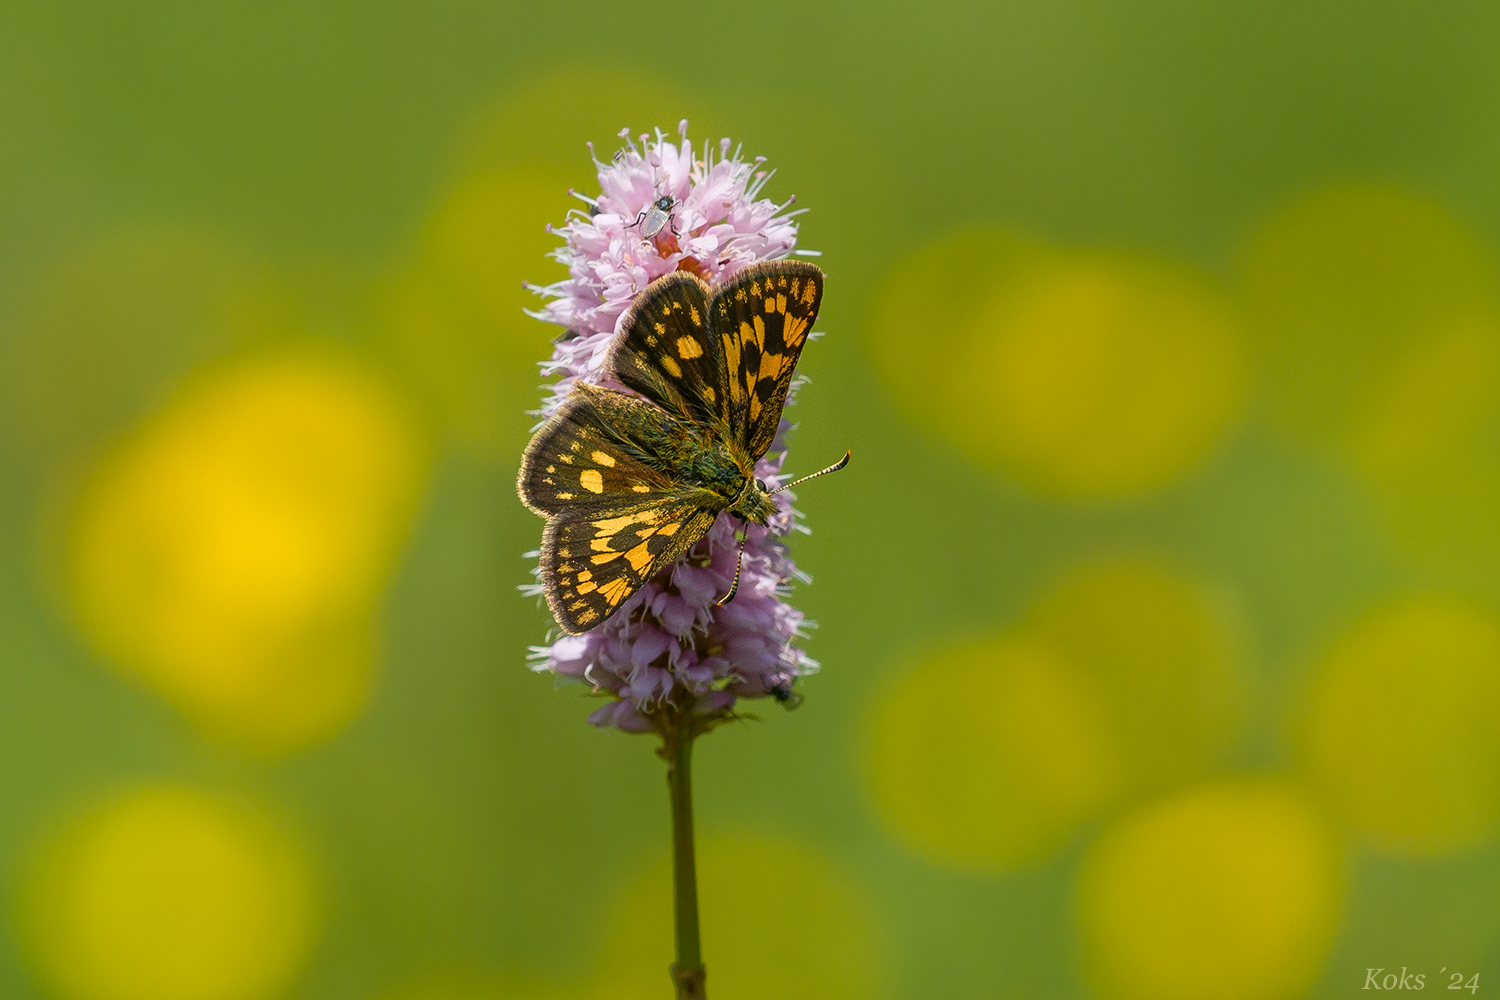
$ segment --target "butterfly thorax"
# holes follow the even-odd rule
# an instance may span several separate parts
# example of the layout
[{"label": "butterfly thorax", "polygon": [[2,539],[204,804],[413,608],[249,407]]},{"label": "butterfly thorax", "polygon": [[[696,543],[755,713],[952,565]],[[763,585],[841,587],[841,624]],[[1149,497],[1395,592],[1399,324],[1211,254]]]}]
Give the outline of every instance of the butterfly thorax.
[{"label": "butterfly thorax", "polygon": [[712,435],[705,435],[689,425],[683,425],[674,447],[661,457],[673,477],[715,494],[723,499],[724,505],[731,512],[765,527],[774,507],[763,484],[736,459],[729,447]]}]

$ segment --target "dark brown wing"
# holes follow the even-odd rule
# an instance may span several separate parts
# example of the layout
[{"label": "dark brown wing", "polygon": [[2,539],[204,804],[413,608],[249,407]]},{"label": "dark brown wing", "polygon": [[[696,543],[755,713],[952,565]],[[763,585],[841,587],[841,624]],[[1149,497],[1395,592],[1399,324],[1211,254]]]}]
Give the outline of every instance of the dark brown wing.
[{"label": "dark brown wing", "polygon": [[524,454],[518,481],[518,495],[529,508],[541,515],[615,509],[624,501],[632,504],[678,497],[682,491],[669,475],[655,466],[652,445],[670,434],[675,420],[658,407],[621,392],[580,384],[534,435]]},{"label": "dark brown wing", "polygon": [[719,511],[684,498],[643,505],[610,514],[584,518],[571,512],[550,519],[544,531],[541,564],[544,593],[556,620],[570,634],[586,632],[604,621],[644,584],[705,535]]},{"label": "dark brown wing", "polygon": [[529,508],[549,519],[542,538],[541,576],[544,593],[559,624],[569,633],[582,633],[602,622],[645,582],[702,537],[726,502],[718,494],[676,482],[654,464],[659,445],[671,435],[676,420],[654,404],[617,391],[579,383],[557,411],[536,433],[524,456],[518,480],[518,493]]},{"label": "dark brown wing", "polygon": [[823,274],[818,267],[801,261],[774,261],[752,266],[715,291],[710,308],[714,338],[719,342],[724,358],[721,393],[729,398],[729,432],[754,461],[763,456],[774,440],[798,359],[818,314],[823,288]]},{"label": "dark brown wing", "polygon": [[708,334],[709,290],[705,283],[687,272],[675,272],[658,279],[639,295],[622,322],[622,333],[613,348],[606,368],[615,378],[680,418],[705,426],[723,424],[727,411],[720,389],[722,364],[718,345]]}]

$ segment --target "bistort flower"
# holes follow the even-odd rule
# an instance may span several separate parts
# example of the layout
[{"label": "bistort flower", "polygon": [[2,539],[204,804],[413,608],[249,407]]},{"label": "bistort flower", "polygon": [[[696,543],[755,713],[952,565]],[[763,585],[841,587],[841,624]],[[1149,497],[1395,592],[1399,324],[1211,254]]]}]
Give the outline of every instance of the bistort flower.
[{"label": "bistort flower", "polygon": [[[535,669],[579,680],[612,699],[589,717],[592,723],[636,732],[658,729],[652,714],[669,700],[679,711],[691,707],[700,731],[731,714],[739,698],[785,697],[795,679],[818,667],[797,645],[810,623],[787,599],[794,581],[809,579],[797,570],[782,540],[792,530],[802,530],[789,490],[775,495],[776,511],[766,529],[747,522],[739,591],[729,604],[715,605],[733,584],[737,555],[736,522],[722,512],[708,534],[677,563],[646,584],[597,628],[531,649]],[[795,252],[798,213],[758,196],[771,175],[762,168],[763,158],[745,161],[727,138],[696,151],[687,139],[687,121],[679,124],[680,142],[621,131],[626,144],[606,162],[595,161],[601,193],[593,197],[575,193],[588,207],[573,212],[558,233],[566,242],[553,255],[568,267],[568,279],[535,291],[550,300],[534,316],[564,329],[542,372],[555,377],[537,414],[545,419],[578,381],[623,388],[604,379],[603,367],[618,324],[635,298],[656,278],[686,269],[715,285],[754,263],[783,258]],[[783,419],[776,442],[755,473],[771,490],[780,484],[787,421]],[[659,206],[671,205],[664,220]]]}]

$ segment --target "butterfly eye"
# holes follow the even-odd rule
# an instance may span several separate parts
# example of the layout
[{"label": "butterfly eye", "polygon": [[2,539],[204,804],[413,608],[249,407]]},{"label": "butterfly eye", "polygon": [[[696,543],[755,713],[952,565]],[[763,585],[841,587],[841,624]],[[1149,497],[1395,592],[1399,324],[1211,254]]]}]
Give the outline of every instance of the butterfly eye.
[{"label": "butterfly eye", "polygon": [[757,487],[761,492],[767,492],[767,487],[763,480],[757,478],[755,482]]}]

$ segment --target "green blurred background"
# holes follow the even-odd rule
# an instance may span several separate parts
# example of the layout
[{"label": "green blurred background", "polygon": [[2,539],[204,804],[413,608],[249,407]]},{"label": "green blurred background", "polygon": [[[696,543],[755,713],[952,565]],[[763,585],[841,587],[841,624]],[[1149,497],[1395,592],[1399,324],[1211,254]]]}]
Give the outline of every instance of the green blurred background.
[{"label": "green blurred background", "polygon": [[669,995],[664,771],[647,740],[588,728],[590,699],[524,669],[546,613],[518,594],[541,524],[515,500],[513,479],[552,330],[522,315],[521,281],[559,278],[544,228],[594,185],[585,141],[607,155],[621,126],[733,137],[779,169],[766,194],[810,208],[802,234],[829,274],[821,340],[807,355],[789,469],[810,472],[852,446],[851,470],[802,489],[812,534],[791,544],[815,582],[794,598],[817,622],[804,706],[717,731],[699,747],[697,775],[709,984],[715,998],[1345,997],[1375,968],[1494,990],[1500,973],[1500,289],[1500,10],[1490,3],[966,3],[620,7],[602,4],[65,2],[0,5],[0,951],[0,996],[73,1000],[624,1000]]}]

